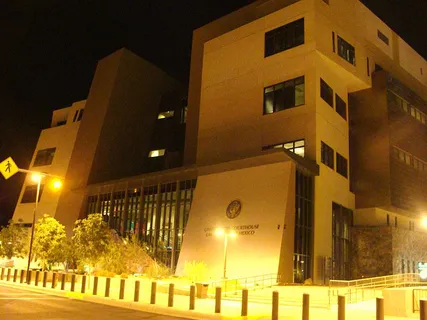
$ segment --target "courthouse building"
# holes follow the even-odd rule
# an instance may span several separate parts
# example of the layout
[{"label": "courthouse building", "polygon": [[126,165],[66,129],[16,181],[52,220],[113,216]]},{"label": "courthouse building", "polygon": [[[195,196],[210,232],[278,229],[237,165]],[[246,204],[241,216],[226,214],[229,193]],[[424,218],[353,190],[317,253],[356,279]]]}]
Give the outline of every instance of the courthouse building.
[{"label": "courthouse building", "polygon": [[[321,285],[329,279],[346,279],[416,271],[417,263],[427,261],[425,234],[420,221],[426,209],[427,165],[427,62],[383,22],[357,0],[259,0],[194,31],[193,39],[188,100],[184,101],[181,86],[155,67],[123,49],[100,61],[85,107],[85,113],[74,137],[74,146],[64,165],[65,188],[59,197],[48,199],[44,192],[39,203],[55,202],[44,211],[54,216],[70,229],[74,221],[91,213],[101,213],[110,226],[123,235],[134,233],[151,246],[156,256],[182,274],[186,261],[205,261],[213,279],[223,276],[224,241],[213,232],[219,227],[235,231],[239,236],[228,240],[227,273],[228,278],[278,273],[281,282],[301,282],[309,278]],[[35,159],[41,150],[63,147],[58,140],[36,148]],[[21,202],[16,208],[14,219],[26,216]]]}]

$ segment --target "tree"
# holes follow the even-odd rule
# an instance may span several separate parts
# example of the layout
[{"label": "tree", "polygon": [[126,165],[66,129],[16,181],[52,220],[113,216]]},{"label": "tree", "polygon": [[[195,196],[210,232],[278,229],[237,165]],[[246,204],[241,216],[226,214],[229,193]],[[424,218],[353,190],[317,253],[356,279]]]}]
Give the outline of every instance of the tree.
[{"label": "tree", "polygon": [[2,257],[6,256],[10,260],[13,256],[21,258],[27,253],[29,239],[28,235],[28,230],[20,224],[15,224],[11,219],[7,227],[3,227],[0,231],[0,256]]},{"label": "tree", "polygon": [[92,268],[99,262],[101,258],[107,251],[111,242],[111,233],[107,225],[103,220],[101,214],[90,214],[86,219],[78,220],[76,222],[73,231],[73,235],[72,239],[77,257],[83,262],[88,264]]},{"label": "tree", "polygon": [[38,220],[35,226],[33,248],[34,253],[42,264],[43,271],[49,264],[63,262],[65,255],[65,249],[66,238],[65,227],[54,218],[46,214]]}]

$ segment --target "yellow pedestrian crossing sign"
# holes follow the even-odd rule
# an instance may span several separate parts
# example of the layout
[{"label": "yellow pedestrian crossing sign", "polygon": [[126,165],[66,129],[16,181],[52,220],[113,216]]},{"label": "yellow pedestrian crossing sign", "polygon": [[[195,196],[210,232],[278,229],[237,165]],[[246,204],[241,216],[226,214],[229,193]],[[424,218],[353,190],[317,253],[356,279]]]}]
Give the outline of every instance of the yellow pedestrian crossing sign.
[{"label": "yellow pedestrian crossing sign", "polygon": [[7,179],[8,179],[19,171],[19,169],[11,157],[7,158],[7,159],[0,163],[0,171],[6,180]]}]

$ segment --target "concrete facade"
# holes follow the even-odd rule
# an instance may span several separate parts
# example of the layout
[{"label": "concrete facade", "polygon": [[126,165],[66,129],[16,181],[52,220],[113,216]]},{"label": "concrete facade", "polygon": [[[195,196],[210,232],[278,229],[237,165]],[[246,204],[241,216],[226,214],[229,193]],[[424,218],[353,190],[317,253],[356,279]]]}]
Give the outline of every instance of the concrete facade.
[{"label": "concrete facade", "polygon": [[[42,131],[32,158],[31,164],[29,169],[35,171],[43,172],[60,177],[65,177],[70,165],[70,160],[76,140],[78,131],[81,123],[80,112],[82,116],[85,109],[86,100],[74,103],[70,107],[59,109],[54,111],[51,123],[51,127]],[[45,177],[41,182],[43,189],[36,216],[36,220],[46,214],[57,217],[57,208],[60,192],[51,188],[52,177]],[[29,202],[21,203],[27,187],[36,187],[35,182],[31,181],[31,175],[27,174],[26,180],[22,188],[13,216],[13,220],[17,222],[21,219],[23,223],[32,223],[36,193]],[[55,148],[54,155],[51,162],[44,165],[39,165],[35,162],[39,151],[54,148]]]}]

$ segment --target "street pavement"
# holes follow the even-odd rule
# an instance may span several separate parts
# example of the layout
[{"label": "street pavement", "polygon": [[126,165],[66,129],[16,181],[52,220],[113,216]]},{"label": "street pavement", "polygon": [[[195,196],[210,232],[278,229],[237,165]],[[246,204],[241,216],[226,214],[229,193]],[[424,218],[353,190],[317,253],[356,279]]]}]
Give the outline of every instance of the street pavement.
[{"label": "street pavement", "polygon": [[0,319],[9,320],[29,320],[38,319],[49,320],[82,319],[89,320],[93,319],[114,320],[120,319],[127,320],[139,319],[150,320],[172,320],[189,319],[187,318],[180,318],[139,311],[126,308],[121,308],[100,304],[35,292],[4,286],[0,284]]}]

